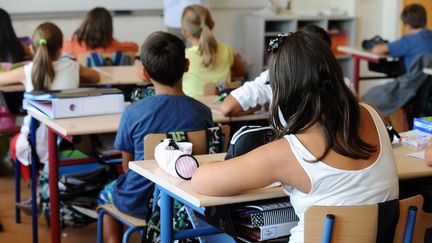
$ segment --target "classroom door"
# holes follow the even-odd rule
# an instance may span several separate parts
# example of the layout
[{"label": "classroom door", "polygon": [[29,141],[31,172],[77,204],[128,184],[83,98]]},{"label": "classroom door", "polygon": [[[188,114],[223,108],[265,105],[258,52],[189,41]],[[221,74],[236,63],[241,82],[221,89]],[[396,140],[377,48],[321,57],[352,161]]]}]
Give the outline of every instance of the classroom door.
[{"label": "classroom door", "polygon": [[[432,1],[430,0],[403,0],[403,7],[407,6],[407,5],[415,3],[420,4],[424,6],[427,12],[427,20],[428,18],[427,27],[430,29],[432,29]],[[406,30],[402,25],[402,34],[406,34]]]}]

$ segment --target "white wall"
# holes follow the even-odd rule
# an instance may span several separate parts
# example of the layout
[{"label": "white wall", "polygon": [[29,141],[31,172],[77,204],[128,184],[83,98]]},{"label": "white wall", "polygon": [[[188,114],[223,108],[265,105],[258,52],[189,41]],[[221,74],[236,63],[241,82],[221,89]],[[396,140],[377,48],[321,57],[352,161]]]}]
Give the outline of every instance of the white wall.
[{"label": "white wall", "polygon": [[[320,10],[331,7],[336,7],[347,11],[349,14],[357,17],[357,37],[356,44],[360,45],[362,40],[366,38],[370,38],[378,34],[387,39],[394,40],[400,36],[400,24],[399,15],[401,8],[402,0],[292,0],[291,4],[291,8]],[[204,0],[209,1],[216,24],[215,28],[215,32],[219,40],[229,43],[237,50],[242,51],[241,34],[242,29],[240,20],[242,15],[251,11],[257,10],[261,5],[260,1],[265,5],[267,0],[258,0],[251,1],[249,6],[242,6],[233,1],[223,0]],[[148,35],[154,31],[165,29],[160,12],[155,11],[148,15],[114,16],[114,36],[120,40],[130,40],[141,44]],[[40,17],[40,15],[35,18],[23,16],[13,17],[13,24],[18,35],[20,36],[31,35],[36,26],[43,21],[51,21],[57,24],[63,31],[65,38],[69,38],[80,23],[84,13],[68,16]],[[361,70],[361,74],[368,74],[366,65],[362,63]],[[228,7],[224,7],[224,4],[232,4]]]}]

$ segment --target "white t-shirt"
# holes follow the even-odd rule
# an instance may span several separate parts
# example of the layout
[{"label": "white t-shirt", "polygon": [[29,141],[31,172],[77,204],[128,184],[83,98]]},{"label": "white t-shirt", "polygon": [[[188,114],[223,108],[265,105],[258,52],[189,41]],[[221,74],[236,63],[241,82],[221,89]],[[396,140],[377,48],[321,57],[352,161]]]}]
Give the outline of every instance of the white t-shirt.
[{"label": "white t-shirt", "polygon": [[[79,64],[75,61],[68,59],[64,59],[53,62],[55,73],[55,77],[50,88],[52,90],[57,90],[74,89],[79,87]],[[18,160],[25,165],[30,164],[31,158],[31,149],[27,139],[28,137],[31,117],[28,114],[24,119],[19,136],[17,140],[16,149],[16,155]],[[47,128],[43,125],[39,125],[36,134],[36,149],[41,163],[45,163],[48,161],[47,142]],[[24,70],[26,80],[25,89],[27,93],[33,90],[33,86],[31,78],[31,73],[33,65],[33,62],[31,62],[24,66]]]},{"label": "white t-shirt", "polygon": [[182,13],[185,7],[189,5],[196,4],[200,4],[202,0],[165,0],[163,1],[164,5],[164,10],[163,14],[164,22],[167,27],[174,28],[181,28],[181,21]]},{"label": "white t-shirt", "polygon": [[[234,90],[230,93],[239,103],[243,110],[245,111],[251,108],[253,108],[259,105],[262,106],[268,103],[271,103],[272,99],[272,90],[269,84],[265,84],[269,79],[269,70],[265,70],[257,77],[252,81],[246,82],[240,87]],[[346,85],[353,91],[353,87],[350,81],[346,78],[344,78]]]},{"label": "white t-shirt", "polygon": [[398,175],[391,143],[386,129],[378,113],[371,106],[362,104],[370,113],[377,128],[380,142],[380,152],[376,161],[366,168],[359,170],[343,170],[332,167],[320,161],[312,163],[305,161],[317,159],[302,145],[295,135],[286,135],[285,138],[289,143],[294,155],[309,177],[311,185],[311,189],[309,193],[304,193],[294,188],[287,185],[283,185],[285,191],[289,196],[294,209],[299,218],[299,224],[291,230],[290,243],[304,242],[304,213],[308,207],[313,205],[330,206],[340,206],[369,205],[387,201],[397,199],[399,194]]},{"label": "white t-shirt", "polygon": [[264,105],[271,102],[272,98],[272,91],[270,85],[265,83],[269,80],[269,71],[265,70],[257,77],[252,81],[246,82],[240,87],[234,90],[230,93],[239,103],[243,110],[245,111],[251,108],[253,108],[259,105],[263,106]]}]

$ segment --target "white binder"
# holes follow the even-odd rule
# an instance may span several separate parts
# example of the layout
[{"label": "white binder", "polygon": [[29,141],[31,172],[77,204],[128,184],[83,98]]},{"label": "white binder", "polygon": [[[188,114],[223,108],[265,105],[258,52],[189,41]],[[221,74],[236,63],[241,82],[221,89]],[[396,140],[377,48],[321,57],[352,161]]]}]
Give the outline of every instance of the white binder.
[{"label": "white binder", "polygon": [[123,94],[106,94],[102,95],[84,97],[64,98],[49,98],[45,100],[24,99],[24,109],[31,109],[39,111],[51,118],[60,118],[75,117],[107,114],[120,113],[124,110],[124,98]]}]

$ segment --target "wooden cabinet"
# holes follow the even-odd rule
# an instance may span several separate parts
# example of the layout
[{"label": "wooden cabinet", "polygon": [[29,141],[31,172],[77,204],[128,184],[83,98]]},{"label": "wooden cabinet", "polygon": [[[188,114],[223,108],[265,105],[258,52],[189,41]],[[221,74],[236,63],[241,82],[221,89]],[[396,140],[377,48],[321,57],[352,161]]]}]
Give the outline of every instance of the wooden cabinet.
[{"label": "wooden cabinet", "polygon": [[312,24],[322,27],[328,31],[332,39],[333,44],[332,48],[342,67],[345,76],[351,78],[353,64],[351,58],[347,55],[337,52],[336,47],[339,45],[354,45],[356,33],[356,22],[354,17],[339,16],[297,16],[293,15],[279,16],[265,16],[253,14],[243,16],[243,44],[245,53],[248,59],[252,63],[248,71],[251,78],[255,77],[266,68],[267,62],[267,47],[269,40],[277,36],[281,32],[293,32],[307,25]]}]

